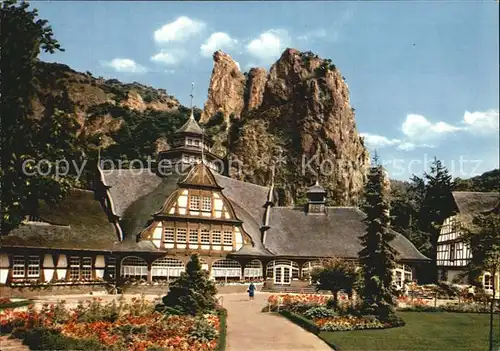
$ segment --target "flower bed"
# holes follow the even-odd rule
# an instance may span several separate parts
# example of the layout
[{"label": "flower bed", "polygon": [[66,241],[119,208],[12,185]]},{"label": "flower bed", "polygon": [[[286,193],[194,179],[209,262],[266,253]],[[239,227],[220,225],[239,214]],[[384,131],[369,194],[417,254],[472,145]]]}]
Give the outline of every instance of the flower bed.
[{"label": "flower bed", "polygon": [[280,309],[280,313],[295,323],[310,331],[316,330],[321,331],[342,331],[372,329],[381,329],[395,327],[404,325],[403,321],[395,316],[392,320],[382,321],[373,316],[363,316],[358,305],[354,302],[349,300],[344,300],[336,309],[330,308],[331,302],[331,296],[323,295],[307,294],[297,295],[282,294],[278,295],[271,295],[268,299],[268,305],[264,310],[274,311]]},{"label": "flower bed", "polygon": [[31,307],[25,312],[17,312],[9,310],[4,314],[0,316],[0,327],[3,332],[13,332],[13,336],[26,340],[29,335],[29,331],[35,328],[42,333],[53,333],[52,339],[57,340],[57,349],[62,349],[60,344],[63,337],[68,340],[91,341],[97,342],[106,350],[132,350],[137,351],[158,348],[181,350],[216,350],[220,329],[219,317],[216,312],[198,317],[182,315],[168,315],[154,311],[154,304],[143,299],[133,299],[132,303],[128,304],[121,300],[103,304],[99,297],[79,304],[75,309],[67,309],[63,303],[55,305],[44,305],[40,312]]}]

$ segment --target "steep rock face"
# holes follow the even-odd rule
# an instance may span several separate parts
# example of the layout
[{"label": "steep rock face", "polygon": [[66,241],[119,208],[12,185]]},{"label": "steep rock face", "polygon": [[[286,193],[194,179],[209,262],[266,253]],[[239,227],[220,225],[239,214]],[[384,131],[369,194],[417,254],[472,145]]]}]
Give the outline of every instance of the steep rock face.
[{"label": "steep rock face", "polygon": [[[263,85],[263,73],[253,73],[248,75],[245,103],[248,108],[242,113],[242,119],[230,126],[228,152],[238,159],[243,166],[238,177],[261,184],[269,183],[272,160],[280,160],[277,165],[275,182],[280,186],[286,199],[294,199],[298,203],[304,202],[305,189],[318,179],[328,191],[331,204],[347,205],[356,204],[362,193],[365,179],[365,169],[368,162],[368,154],[356,129],[354,111],[350,105],[348,87],[338,69],[328,60],[324,60],[309,52],[303,53],[293,49],[287,49],[272,67]],[[253,127],[258,133],[249,132]],[[262,99],[260,96],[264,84]]]},{"label": "steep rock face", "polygon": [[267,79],[267,73],[265,69],[261,68],[251,68],[248,74],[247,79],[245,95],[245,111],[249,111],[260,107],[263,101],[263,95]]},{"label": "steep rock face", "polygon": [[104,148],[117,143],[115,135],[126,123],[132,124],[137,123],[130,116],[125,124],[124,117],[127,113],[135,119],[140,120],[149,113],[175,112],[183,108],[179,101],[162,89],[156,89],[136,82],[128,84],[123,83],[115,79],[96,78],[89,72],[84,73],[76,71],[65,65],[56,63],[38,62],[36,80],[37,94],[32,103],[33,111],[33,118],[39,119],[45,116],[49,116],[57,109],[63,110],[76,118],[81,126],[80,134],[84,137],[100,136],[100,145]]},{"label": "steep rock face", "polygon": [[232,113],[237,118],[240,116],[244,106],[244,100],[243,100],[245,84],[245,79],[234,60],[228,54],[218,51],[213,54],[214,64],[208,94],[208,99],[204,106],[203,112],[201,117],[200,122],[205,123],[218,112],[222,112],[227,122]]}]

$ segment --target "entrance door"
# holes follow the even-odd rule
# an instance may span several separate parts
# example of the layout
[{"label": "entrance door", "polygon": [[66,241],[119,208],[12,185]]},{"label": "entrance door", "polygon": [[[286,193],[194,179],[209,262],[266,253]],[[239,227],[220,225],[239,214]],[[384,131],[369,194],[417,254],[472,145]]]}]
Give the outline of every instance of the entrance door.
[{"label": "entrance door", "polygon": [[286,284],[286,285],[290,284],[291,278],[291,274],[290,267],[286,267],[280,266],[274,268],[274,283],[277,284],[282,285]]}]

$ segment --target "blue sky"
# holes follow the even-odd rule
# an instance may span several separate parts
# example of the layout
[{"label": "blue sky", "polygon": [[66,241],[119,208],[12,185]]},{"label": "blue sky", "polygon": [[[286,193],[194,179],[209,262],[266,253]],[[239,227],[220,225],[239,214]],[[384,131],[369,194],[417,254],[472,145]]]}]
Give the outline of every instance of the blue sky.
[{"label": "blue sky", "polygon": [[119,79],[126,82],[136,81],[164,89],[188,106],[191,81],[196,83],[195,105],[202,107],[206,98],[212,66],[211,53],[220,48],[231,55],[245,72],[251,66],[269,67],[286,47],[313,51],[321,57],[330,58],[345,77],[350,90],[352,106],[356,109],[357,127],[371,150],[376,148],[391,177],[406,180],[412,173],[420,174],[435,155],[447,165],[455,176],[468,177],[499,167],[498,136],[499,83],[498,4],[494,1],[472,2],[239,2],[64,2],[33,2],[42,18],[48,19],[59,41],[66,51],[48,56],[43,55],[42,59],[64,63],[77,70],[90,71],[96,76]]}]

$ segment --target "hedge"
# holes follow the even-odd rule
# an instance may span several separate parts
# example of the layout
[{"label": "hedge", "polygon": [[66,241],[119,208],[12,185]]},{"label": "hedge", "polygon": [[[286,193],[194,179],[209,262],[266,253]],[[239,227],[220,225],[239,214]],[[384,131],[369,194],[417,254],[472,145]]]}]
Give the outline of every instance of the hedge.
[{"label": "hedge", "polygon": [[320,327],[316,326],[314,322],[301,316],[301,315],[285,310],[279,312],[280,314],[292,322],[298,325],[304,329],[316,335],[320,334]]},{"label": "hedge", "polygon": [[217,313],[219,317],[220,328],[219,337],[216,350],[219,351],[225,351],[226,346],[227,324],[227,310],[223,308],[219,308],[221,309],[218,309]]},{"label": "hedge", "polygon": [[44,328],[37,328],[25,331],[16,330],[17,337],[22,336],[23,344],[27,346],[32,350],[74,350],[97,351],[105,350],[105,348],[102,344],[95,340],[80,340],[65,336],[60,333],[60,331]]}]

